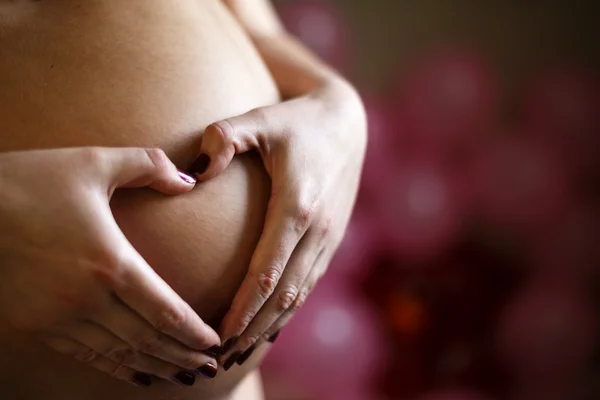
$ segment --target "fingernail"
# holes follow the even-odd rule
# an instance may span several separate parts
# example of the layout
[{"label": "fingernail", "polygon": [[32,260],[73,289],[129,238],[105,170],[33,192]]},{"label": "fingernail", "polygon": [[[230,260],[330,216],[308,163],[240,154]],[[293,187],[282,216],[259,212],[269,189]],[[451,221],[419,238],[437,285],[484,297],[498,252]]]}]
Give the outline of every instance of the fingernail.
[{"label": "fingernail", "polygon": [[195,377],[192,373],[184,371],[181,371],[174,376],[174,378],[177,382],[186,386],[192,386],[195,382]]},{"label": "fingernail", "polygon": [[195,184],[197,180],[192,177],[179,170],[178,171],[179,177],[185,182],[189,184]]},{"label": "fingernail", "polygon": [[281,331],[278,331],[276,332],[267,339],[268,342],[273,343],[274,343],[278,336],[279,336],[280,332]]},{"label": "fingernail", "polygon": [[222,347],[222,353],[220,354],[226,354],[231,348],[237,339],[239,337],[235,336],[226,341]]},{"label": "fingernail", "polygon": [[222,350],[221,346],[216,345],[204,350],[202,352],[211,357],[216,358],[222,354]]},{"label": "fingernail", "polygon": [[189,171],[197,174],[201,174],[204,173],[207,169],[209,165],[211,160],[210,158],[211,157],[206,154],[202,153],[198,157],[192,164]]},{"label": "fingernail", "polygon": [[218,371],[217,366],[211,363],[208,363],[196,369],[196,373],[210,379],[214,378],[217,374]]},{"label": "fingernail", "polygon": [[144,373],[138,372],[136,372],[133,376],[131,380],[132,380],[132,382],[139,386],[147,387],[151,385],[152,384],[152,380],[150,376],[150,375]]},{"label": "fingernail", "polygon": [[237,358],[236,362],[238,365],[242,365],[252,354],[257,346],[253,345],[249,348]]},{"label": "fingernail", "polygon": [[237,359],[242,353],[239,351],[235,351],[224,364],[223,367],[225,371],[229,370],[233,365]]}]

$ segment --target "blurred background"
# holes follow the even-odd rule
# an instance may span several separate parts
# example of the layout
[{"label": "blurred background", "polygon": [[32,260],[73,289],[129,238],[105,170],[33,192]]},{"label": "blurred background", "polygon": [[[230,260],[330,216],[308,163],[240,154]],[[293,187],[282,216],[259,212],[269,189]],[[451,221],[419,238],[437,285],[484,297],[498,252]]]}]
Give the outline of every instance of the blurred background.
[{"label": "blurred background", "polygon": [[277,341],[263,367],[268,400],[600,400],[600,99],[598,77],[600,62],[600,7],[596,1],[517,1],[283,0],[274,2],[288,29],[356,84],[363,96],[368,113],[370,140],[359,198],[346,236],[326,276]]}]

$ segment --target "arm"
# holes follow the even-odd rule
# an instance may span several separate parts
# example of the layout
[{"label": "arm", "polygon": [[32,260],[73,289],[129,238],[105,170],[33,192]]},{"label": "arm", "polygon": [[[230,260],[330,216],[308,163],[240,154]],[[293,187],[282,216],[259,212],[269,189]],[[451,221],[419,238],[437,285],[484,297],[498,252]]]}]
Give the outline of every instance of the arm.
[{"label": "arm", "polygon": [[324,273],[344,234],[356,196],[366,144],[366,118],[360,97],[352,86],[283,29],[268,0],[224,0],[247,31],[264,60],[286,101],[211,124],[204,132],[200,151],[209,162],[205,171],[197,176],[199,180],[211,179],[227,167],[234,155],[252,150],[258,150],[272,182],[270,199],[262,235],[254,252],[247,275],[219,329],[221,338],[225,340],[225,349],[221,359],[226,370],[247,360],[258,345],[272,340],[301,305]]},{"label": "arm", "polygon": [[128,242],[114,220],[109,204],[113,192],[120,187],[149,187],[166,194],[176,195],[191,191],[195,180],[178,171],[160,149],[99,148],[71,148],[0,153],[0,296],[0,320],[13,329],[37,336],[52,348],[113,376],[141,386],[148,386],[153,381],[149,373],[168,380],[175,380],[180,372],[216,361],[201,351],[219,343],[219,337],[153,270]]},{"label": "arm", "polygon": [[352,91],[351,86],[344,81],[342,77],[319,59],[301,43],[287,32],[280,22],[272,5],[268,0],[223,0],[250,36],[274,78],[282,95],[286,99],[301,96],[328,84],[336,84],[342,86],[346,86],[346,90]]}]

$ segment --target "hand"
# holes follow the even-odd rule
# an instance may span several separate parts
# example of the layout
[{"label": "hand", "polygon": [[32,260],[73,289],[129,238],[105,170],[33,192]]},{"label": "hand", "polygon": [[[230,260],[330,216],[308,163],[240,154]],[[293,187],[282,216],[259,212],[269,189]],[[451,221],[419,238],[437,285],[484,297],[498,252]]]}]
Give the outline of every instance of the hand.
[{"label": "hand", "polygon": [[161,150],[145,149],[72,148],[64,149],[0,153],[0,313],[14,329],[34,334],[54,349],[71,356],[117,378],[145,386],[151,383],[150,374],[182,384],[193,383],[194,375],[189,372],[212,363],[216,366],[215,359],[200,351],[221,343],[219,337],[153,270],[134,249],[117,226],[109,207],[109,200],[117,187],[149,187],[168,195],[182,194],[194,188],[194,179],[179,172]]},{"label": "hand", "polygon": [[257,149],[272,180],[272,192],[268,208],[264,230],[251,261],[248,272],[220,328],[220,336],[226,340],[222,359],[226,370],[237,360],[239,364],[247,359],[258,343],[276,334],[302,304],[326,269],[343,236],[356,196],[366,143],[366,128],[364,111],[358,95],[348,84],[332,84],[305,96],[275,105],[256,109],[243,115],[216,122],[207,128],[202,139],[201,155],[195,164],[209,163],[205,171],[196,177],[200,180],[210,179],[225,169],[235,154]]}]

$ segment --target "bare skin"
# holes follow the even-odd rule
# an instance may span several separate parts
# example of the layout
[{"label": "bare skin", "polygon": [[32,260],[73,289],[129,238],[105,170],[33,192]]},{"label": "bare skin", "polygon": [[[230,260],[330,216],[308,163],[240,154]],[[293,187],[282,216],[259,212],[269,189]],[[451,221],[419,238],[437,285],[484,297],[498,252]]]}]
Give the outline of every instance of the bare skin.
[{"label": "bare skin", "polygon": [[[79,148],[0,152],[0,251],[2,255],[0,287],[0,320],[15,330],[36,335],[46,344],[65,355],[84,357],[90,366],[127,382],[143,383],[144,377],[133,369],[154,369],[153,373],[168,380],[179,372],[177,366],[184,369],[217,366],[205,350],[219,343],[219,337],[155,272],[124,237],[111,213],[109,201],[116,189],[149,187],[165,194],[176,195],[188,192],[194,187],[194,179],[178,171],[160,149],[83,147]],[[135,365],[112,367],[110,360],[130,357],[136,355]],[[159,339],[162,346],[150,346]]]},{"label": "bare skin", "polygon": [[[57,398],[175,398],[226,398],[248,370],[257,365],[268,346],[264,340],[283,327],[322,275],[343,234],[354,200],[364,152],[365,134],[364,111],[354,90],[283,31],[266,0],[226,0],[231,15],[219,1],[178,1],[167,5],[159,1],[55,1],[40,2],[0,2],[0,48],[8,57],[0,57],[0,83],[8,89],[0,94],[0,118],[12,133],[0,146],[0,151],[42,147],[87,146],[153,146],[164,149],[180,168],[188,168],[199,150],[212,158],[206,174],[197,177],[204,182],[191,193],[169,200],[147,190],[118,192],[111,204],[116,219],[127,238],[168,284],[226,339],[239,337],[222,358],[226,371],[244,358],[248,361],[210,382],[199,382],[185,392],[159,381],[142,397],[77,368],[77,362],[55,359],[29,337],[19,335],[10,326],[0,327],[0,339],[17,351],[2,369],[15,396],[34,398],[60,393]],[[261,398],[257,374],[250,374],[235,392],[244,399]],[[258,149],[262,159],[232,155]],[[128,360],[111,360],[113,369],[132,363]],[[162,378],[171,366],[162,363],[157,374]],[[30,387],[21,376],[44,384]],[[80,362],[88,359],[68,348]],[[216,120],[206,131],[200,145],[201,130]],[[279,103],[279,92],[290,102]],[[271,190],[262,163],[273,183]]]},{"label": "bare skin", "polygon": [[259,152],[272,182],[271,194],[263,232],[252,258],[248,272],[219,330],[222,340],[231,344],[221,358],[226,370],[235,360],[244,359],[283,327],[301,306],[325,271],[344,234],[356,196],[366,145],[366,121],[364,107],[354,88],[313,54],[295,38],[285,31],[268,0],[223,0],[245,29],[269,69],[285,101],[277,104],[257,108],[246,113],[215,122],[206,129],[202,142],[201,152],[210,156],[211,162],[206,172],[197,177],[202,181],[216,176],[227,167],[234,155],[254,150]]},{"label": "bare skin", "polygon": [[[0,56],[0,119],[3,129],[0,151],[79,146],[138,146],[162,148],[180,169],[187,169],[197,156],[201,131],[211,122],[279,101],[275,84],[250,42],[222,4],[216,1],[167,3],[161,0],[122,1],[118,0],[89,1],[16,2],[18,13],[1,8]],[[159,275],[208,323],[216,329],[227,310],[245,274],[264,222],[269,192],[269,180],[258,158],[248,156],[237,158],[225,173],[182,196],[166,197],[149,190],[130,189],[116,192],[111,204],[116,219],[127,238]],[[242,367],[237,366],[213,379],[198,377],[192,388],[157,379],[149,388],[139,388],[92,369],[51,349],[31,335],[25,335],[4,322],[0,327],[0,386],[7,397],[13,399],[182,399],[225,399],[246,373],[256,367],[267,344]]]}]

